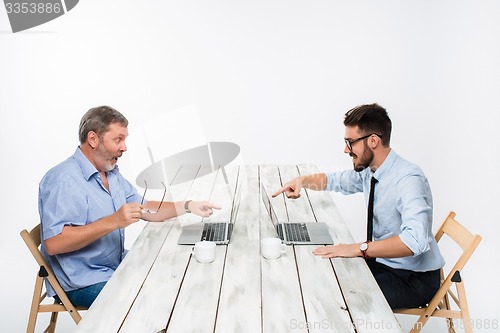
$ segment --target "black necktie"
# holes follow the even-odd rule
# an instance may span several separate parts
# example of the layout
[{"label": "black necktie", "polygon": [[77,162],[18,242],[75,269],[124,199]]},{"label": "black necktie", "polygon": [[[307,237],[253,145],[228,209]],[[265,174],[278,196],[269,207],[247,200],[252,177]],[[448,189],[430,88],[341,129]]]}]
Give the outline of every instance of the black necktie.
[{"label": "black necktie", "polygon": [[367,226],[367,242],[372,241],[373,225],[373,204],[374,196],[375,184],[379,181],[373,177],[372,176],[371,180],[369,198],[368,205]]}]

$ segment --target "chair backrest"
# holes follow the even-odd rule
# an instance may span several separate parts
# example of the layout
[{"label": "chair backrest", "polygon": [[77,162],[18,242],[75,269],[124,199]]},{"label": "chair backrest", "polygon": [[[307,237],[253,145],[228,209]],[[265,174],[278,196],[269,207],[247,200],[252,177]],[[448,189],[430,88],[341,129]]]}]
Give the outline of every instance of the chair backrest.
[{"label": "chair backrest", "polygon": [[462,250],[462,253],[449,273],[445,281],[450,280],[460,272],[463,268],[475,250],[482,239],[481,235],[474,235],[458,222],[455,219],[456,213],[451,211],[435,235],[436,241],[438,242],[442,239],[443,235],[446,235],[459,245]]},{"label": "chair backrest", "polygon": [[39,247],[41,244],[40,224],[39,224],[29,232],[26,230],[22,230],[20,234],[39,266],[43,266],[47,268],[48,266],[46,262],[39,249]]},{"label": "chair backrest", "polygon": [[[394,309],[395,313],[403,314],[420,315],[417,321],[412,327],[410,333],[419,333],[430,317],[437,317],[446,318],[449,332],[455,332],[452,318],[458,318],[463,320],[464,329],[466,333],[472,333],[472,327],[464,285],[461,274],[462,270],[482,239],[481,235],[474,235],[458,222],[455,219],[456,213],[451,211],[436,233],[435,238],[438,243],[442,240],[445,235],[459,246],[462,250],[452,268],[445,276],[445,268],[441,268],[441,285],[435,295],[426,307],[401,309]],[[458,306],[458,310],[454,310],[451,305],[451,299]],[[451,290],[454,284],[457,294]]]},{"label": "chair backrest", "polygon": [[[81,317],[76,308],[71,302],[62,288],[54,274],[39,249],[41,244],[40,223],[29,232],[26,230],[22,230],[20,234],[40,268],[38,275],[39,277],[43,277],[47,279],[61,301],[63,306],[62,311],[68,311],[76,323],[80,322]],[[41,302],[44,299],[40,299]]]}]

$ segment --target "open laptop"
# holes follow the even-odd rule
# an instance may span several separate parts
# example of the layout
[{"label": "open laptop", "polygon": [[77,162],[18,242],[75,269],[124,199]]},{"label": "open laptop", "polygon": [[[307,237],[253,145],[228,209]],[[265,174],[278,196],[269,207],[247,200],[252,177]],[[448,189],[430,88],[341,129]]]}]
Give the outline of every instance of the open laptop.
[{"label": "open laptop", "polygon": [[189,225],[183,227],[178,240],[178,245],[192,245],[203,240],[215,242],[216,244],[221,245],[228,244],[230,240],[234,224],[239,208],[241,196],[241,191],[237,184],[229,221],[213,222],[202,222]]},{"label": "open laptop", "polygon": [[285,244],[290,244],[299,245],[303,244],[307,245],[318,244],[334,244],[333,240],[329,232],[327,224],[322,222],[295,222],[279,223],[277,216],[272,206],[270,199],[262,185],[261,186],[261,193],[264,204],[272,222],[278,237],[282,239]]}]

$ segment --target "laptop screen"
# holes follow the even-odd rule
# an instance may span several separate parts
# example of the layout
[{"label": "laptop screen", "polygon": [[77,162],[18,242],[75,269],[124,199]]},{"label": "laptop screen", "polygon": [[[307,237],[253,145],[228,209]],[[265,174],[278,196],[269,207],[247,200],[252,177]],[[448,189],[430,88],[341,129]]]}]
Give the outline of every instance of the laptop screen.
[{"label": "laptop screen", "polygon": [[261,191],[262,199],[266,208],[267,213],[268,213],[275,228],[276,228],[279,223],[277,216],[272,206],[268,195],[264,188],[265,187],[261,185]]},{"label": "laptop screen", "polygon": [[237,181],[235,189],[235,192],[230,217],[230,223],[235,223],[237,214],[239,210],[241,198],[241,188],[240,181]]}]

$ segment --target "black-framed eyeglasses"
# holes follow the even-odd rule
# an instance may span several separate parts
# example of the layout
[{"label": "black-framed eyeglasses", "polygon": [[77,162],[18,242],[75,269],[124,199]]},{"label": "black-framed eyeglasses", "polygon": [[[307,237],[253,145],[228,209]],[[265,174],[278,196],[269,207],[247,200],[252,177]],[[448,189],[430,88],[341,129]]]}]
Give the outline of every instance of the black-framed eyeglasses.
[{"label": "black-framed eyeglasses", "polygon": [[[147,213],[154,214],[158,213],[161,207],[166,194],[166,190],[167,190],[165,185],[162,180],[161,184],[163,185],[164,189],[163,195],[157,210],[155,211],[151,210],[147,208],[142,209],[142,213]],[[144,194],[143,195],[141,201],[141,205],[143,204],[147,190],[148,189],[146,180],[144,180],[145,186]]]},{"label": "black-framed eyeglasses", "polygon": [[361,140],[367,139],[368,138],[373,135],[375,135],[379,137],[379,138],[383,138],[381,137],[383,136],[376,133],[372,133],[370,134],[353,140],[345,139],[344,140],[346,145],[351,152],[352,150],[352,145],[357,142]]}]

